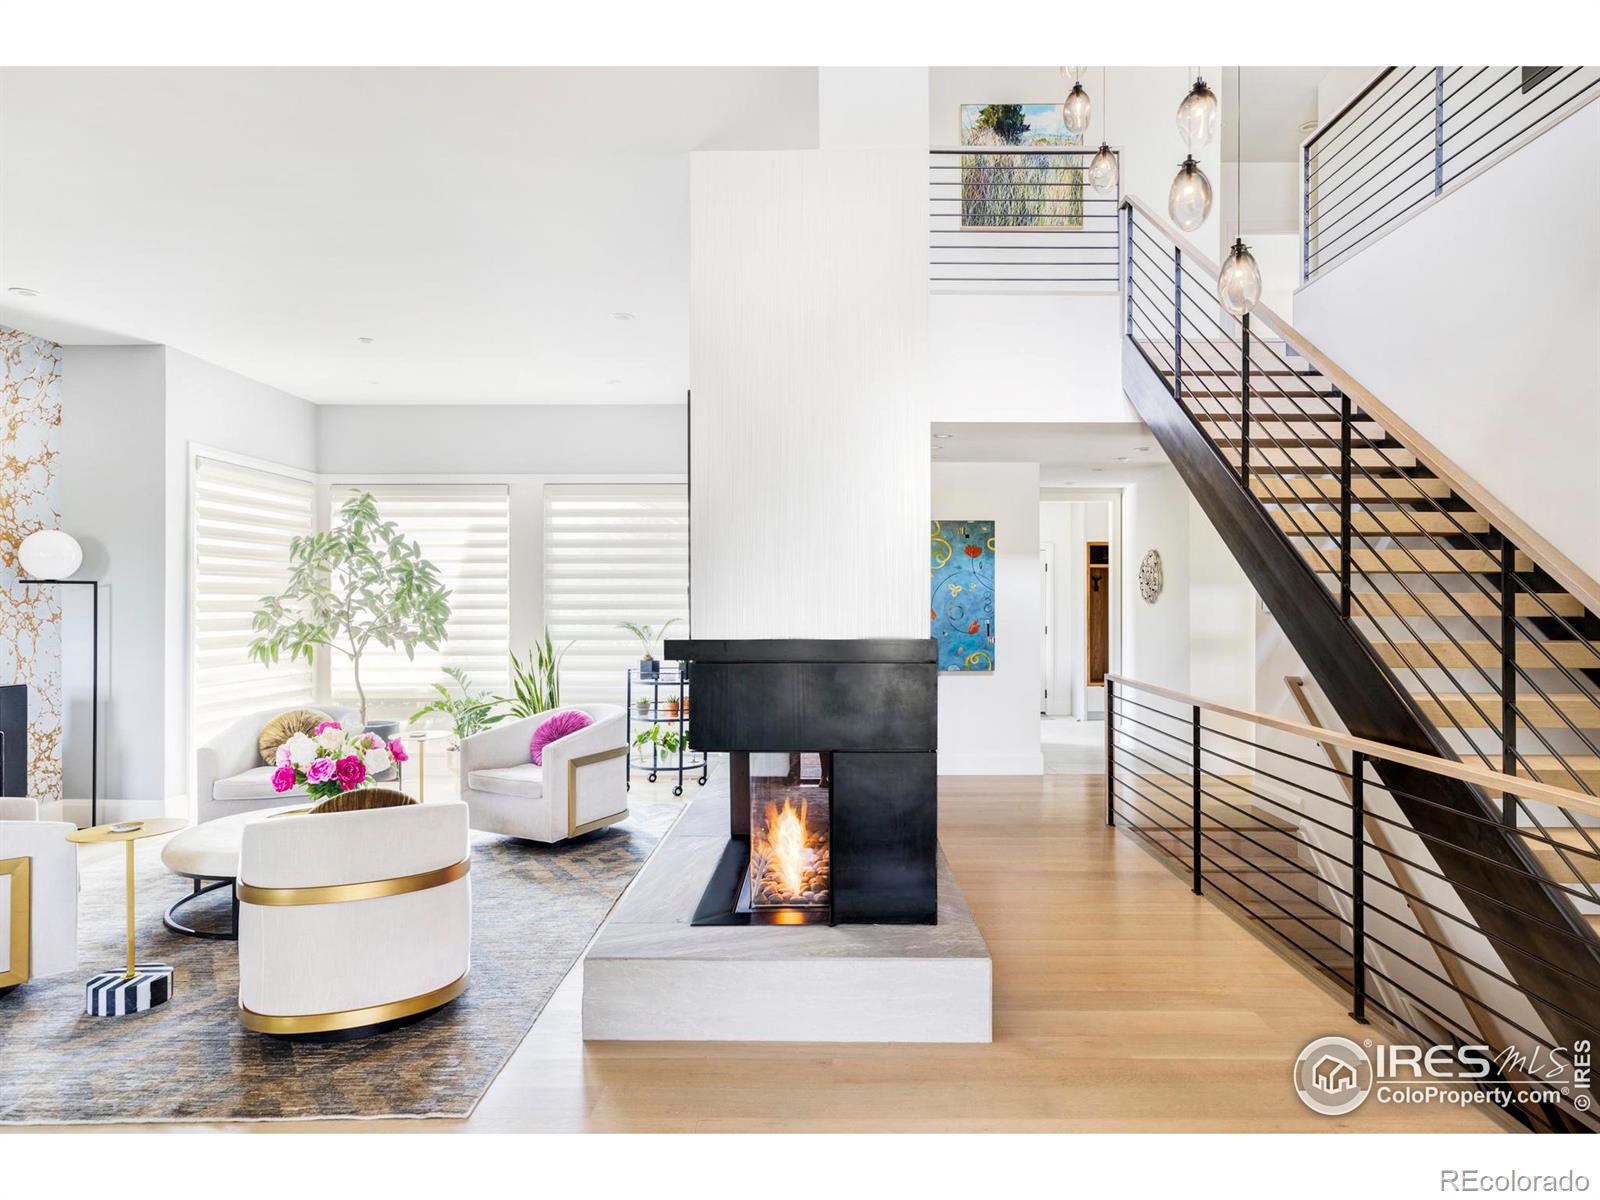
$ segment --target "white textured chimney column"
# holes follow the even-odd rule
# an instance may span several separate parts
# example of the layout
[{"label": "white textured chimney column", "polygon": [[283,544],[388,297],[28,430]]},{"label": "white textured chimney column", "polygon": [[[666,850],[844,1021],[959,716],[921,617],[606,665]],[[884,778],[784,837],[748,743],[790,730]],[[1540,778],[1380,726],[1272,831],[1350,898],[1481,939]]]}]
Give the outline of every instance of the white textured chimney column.
[{"label": "white textured chimney column", "polygon": [[[822,150],[696,153],[691,162],[691,632],[695,638],[927,636],[929,477],[927,358],[927,241],[926,74],[892,69],[880,78],[874,72],[820,73]],[[851,124],[841,116],[854,107],[861,142],[898,138],[900,145],[839,145]],[[920,83],[921,101],[865,102]]]}]

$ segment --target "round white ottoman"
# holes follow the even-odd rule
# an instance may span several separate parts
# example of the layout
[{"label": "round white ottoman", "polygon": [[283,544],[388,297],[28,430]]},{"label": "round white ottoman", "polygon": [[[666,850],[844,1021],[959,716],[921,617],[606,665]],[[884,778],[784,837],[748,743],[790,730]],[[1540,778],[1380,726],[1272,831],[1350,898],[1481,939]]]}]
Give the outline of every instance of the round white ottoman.
[{"label": "round white ottoman", "polygon": [[[172,873],[193,880],[193,890],[169,906],[163,918],[166,927],[180,934],[217,940],[237,940],[238,903],[235,891],[243,830],[246,824],[286,813],[306,811],[312,805],[303,803],[273,809],[257,810],[190,826],[168,840],[162,851],[162,862]],[[187,925],[178,919],[179,909],[197,899],[225,887],[232,893],[230,928],[223,930],[204,930]]]}]

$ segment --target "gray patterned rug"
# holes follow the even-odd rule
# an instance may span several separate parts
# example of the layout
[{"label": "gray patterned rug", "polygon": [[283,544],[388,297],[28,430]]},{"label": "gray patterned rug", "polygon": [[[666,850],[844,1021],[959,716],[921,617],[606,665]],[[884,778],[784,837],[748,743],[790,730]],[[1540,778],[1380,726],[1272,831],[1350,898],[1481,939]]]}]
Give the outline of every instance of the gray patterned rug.
[{"label": "gray patterned rug", "polygon": [[[284,1041],[249,1033],[238,1023],[236,943],[182,937],[164,928],[160,913],[189,886],[160,867],[158,842],[141,844],[138,857],[138,948],[141,961],[164,961],[176,967],[174,999],[149,1013],[126,1018],[96,1018],[83,1015],[83,979],[124,957],[121,854],[84,858],[79,916],[79,971],[22,986],[0,999],[0,1124],[202,1121],[206,1122],[396,1116],[463,1117],[469,1114],[682,806],[634,801],[629,821],[562,845],[546,846],[474,833],[472,982],[460,1000],[419,1022],[356,1042],[329,1044]],[[191,906],[196,924],[205,921],[209,899],[224,916],[224,890]]]}]

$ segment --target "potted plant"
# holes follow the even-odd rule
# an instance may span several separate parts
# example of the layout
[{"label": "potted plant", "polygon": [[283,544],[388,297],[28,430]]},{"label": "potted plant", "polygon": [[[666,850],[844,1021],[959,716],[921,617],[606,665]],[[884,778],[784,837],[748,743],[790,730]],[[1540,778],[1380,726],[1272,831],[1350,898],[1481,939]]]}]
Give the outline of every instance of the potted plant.
[{"label": "potted plant", "polygon": [[449,720],[452,737],[448,746],[447,759],[453,772],[459,772],[459,752],[464,739],[503,720],[508,714],[494,712],[495,707],[503,700],[474,689],[466,672],[459,667],[450,667],[445,672],[451,683],[435,683],[436,698],[411,715],[413,723],[435,713],[443,714]]},{"label": "potted plant", "polygon": [[639,666],[640,679],[653,680],[659,678],[659,664],[654,655],[654,648],[672,624],[679,623],[677,618],[667,620],[658,629],[647,625],[624,622],[618,627],[631,633],[640,640],[643,654]]},{"label": "potted plant", "polygon": [[283,652],[312,664],[317,648],[326,648],[350,659],[362,725],[389,740],[399,732],[398,721],[370,721],[368,699],[361,678],[361,657],[371,646],[402,650],[411,658],[419,646],[438,650],[450,614],[449,591],[441,585],[435,565],[423,557],[418,543],[405,537],[394,522],[382,519],[373,496],[365,491],[343,504],[334,528],[290,541],[290,581],[278,595],[263,598],[251,624],[259,635],[250,643],[249,656],[265,665],[276,663]]},{"label": "potted plant", "polygon": [[685,739],[675,730],[655,723],[635,735],[633,744],[638,761],[645,762],[646,752],[653,746],[666,755],[666,762],[658,757],[657,764],[663,766],[672,765],[671,761],[684,749]]},{"label": "potted plant", "polygon": [[523,718],[561,706],[559,670],[561,660],[573,643],[557,651],[546,628],[543,644],[536,643],[524,661],[513,652],[511,659],[513,695],[499,698],[499,702],[506,705],[510,716]]}]

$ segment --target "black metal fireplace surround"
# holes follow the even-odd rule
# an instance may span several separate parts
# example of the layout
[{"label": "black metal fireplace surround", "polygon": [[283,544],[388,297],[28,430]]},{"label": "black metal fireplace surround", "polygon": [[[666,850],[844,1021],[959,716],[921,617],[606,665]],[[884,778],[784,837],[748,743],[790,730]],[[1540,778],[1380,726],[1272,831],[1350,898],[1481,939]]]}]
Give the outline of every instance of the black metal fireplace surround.
[{"label": "black metal fireplace surround", "polygon": [[730,838],[692,922],[696,924],[933,924],[937,922],[937,663],[933,639],[787,640],[682,640],[667,640],[666,657],[683,660],[692,676],[694,712],[689,736],[694,751],[730,753]]}]

